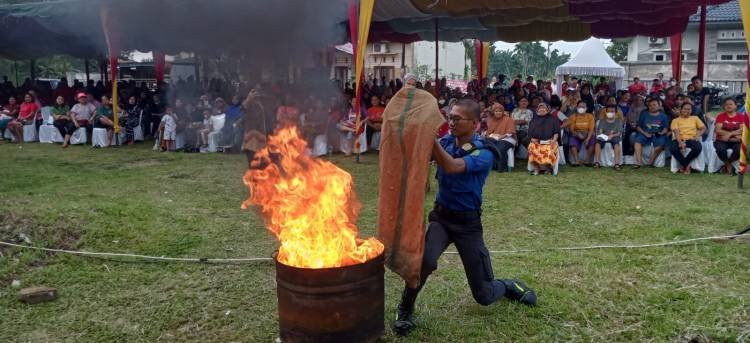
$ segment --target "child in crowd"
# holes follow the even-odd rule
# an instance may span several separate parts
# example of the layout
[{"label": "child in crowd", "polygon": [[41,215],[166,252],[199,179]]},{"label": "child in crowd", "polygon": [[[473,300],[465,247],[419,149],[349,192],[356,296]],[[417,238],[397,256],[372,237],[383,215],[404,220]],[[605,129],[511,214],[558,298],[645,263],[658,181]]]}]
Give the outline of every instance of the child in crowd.
[{"label": "child in crowd", "polygon": [[197,141],[201,143],[201,147],[208,147],[208,135],[211,131],[211,109],[207,108],[203,110],[203,120],[202,127],[197,130],[198,138],[197,136]]},{"label": "child in crowd", "polygon": [[160,127],[159,126],[160,149],[162,152],[167,151],[172,151],[176,150],[177,119],[177,117],[172,107],[168,106],[164,115],[161,120]]}]

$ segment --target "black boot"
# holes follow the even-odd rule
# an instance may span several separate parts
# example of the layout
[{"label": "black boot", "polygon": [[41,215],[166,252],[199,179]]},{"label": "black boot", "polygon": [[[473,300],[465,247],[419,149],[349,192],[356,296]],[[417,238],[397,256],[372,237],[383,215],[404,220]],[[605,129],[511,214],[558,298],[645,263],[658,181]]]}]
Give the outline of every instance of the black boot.
[{"label": "black boot", "polygon": [[537,301],[536,293],[522,282],[515,280],[509,279],[504,280],[499,280],[505,285],[506,291],[505,296],[511,300],[518,301],[524,304],[531,306],[535,306]]},{"label": "black boot", "polygon": [[403,292],[401,301],[398,307],[397,319],[394,323],[392,328],[395,333],[402,336],[408,335],[415,327],[415,324],[413,320],[414,305],[419,289],[413,289],[406,287]]}]

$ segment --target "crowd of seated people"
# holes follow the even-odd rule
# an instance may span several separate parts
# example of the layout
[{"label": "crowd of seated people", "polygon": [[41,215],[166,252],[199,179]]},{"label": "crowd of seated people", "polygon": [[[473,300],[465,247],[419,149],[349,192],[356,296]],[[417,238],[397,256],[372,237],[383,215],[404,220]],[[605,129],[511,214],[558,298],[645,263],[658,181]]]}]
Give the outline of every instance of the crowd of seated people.
[{"label": "crowd of seated people", "polygon": [[[614,82],[603,77],[587,80],[570,77],[556,90],[551,82],[518,75],[511,81],[502,75],[482,80],[473,77],[465,89],[448,87],[446,79],[419,81],[412,74],[403,80],[369,77],[364,79],[359,116],[355,111],[355,91],[349,82],[339,89],[298,84],[231,82],[216,78],[201,82],[191,78],[170,84],[161,84],[155,90],[131,81],[118,84],[119,108],[117,119],[121,134],[115,135],[115,118],[110,97],[111,91],[104,83],[90,81],[85,84],[76,80],[71,85],[63,78],[55,89],[38,86],[28,79],[17,88],[6,79],[0,85],[0,131],[13,142],[24,143],[24,128],[32,124],[38,129],[46,119],[42,117],[43,107],[50,107],[50,123],[59,131],[63,148],[69,147],[77,130],[85,129],[90,137],[93,129],[105,129],[108,144],[134,144],[139,140],[154,140],[154,150],[169,151],[181,150],[207,152],[224,151],[245,152],[249,160],[265,143],[265,138],[279,125],[297,125],[312,148],[322,141],[324,153],[315,148],[317,154],[340,152],[346,155],[355,154],[355,138],[362,136],[366,147],[377,147],[377,134],[382,128],[382,115],[391,98],[403,87],[416,87],[434,93],[444,116],[458,99],[471,98],[480,104],[482,119],[476,133],[483,136],[501,153],[494,167],[504,173],[512,164],[508,157],[527,159],[531,174],[550,174],[563,160],[572,166],[602,167],[605,153],[614,162],[607,164],[620,171],[627,155],[634,169],[656,165],[661,155],[676,159],[680,173],[691,173],[691,161],[703,153],[705,143],[713,146],[723,173],[733,174],[732,164],[738,160],[743,123],[748,121],[746,114],[739,112],[737,101],[731,97],[723,102],[723,112],[714,118],[709,113],[709,93],[698,76],[692,79],[687,92],[679,87],[674,80],[665,81],[660,73],[649,87],[637,78],[625,89],[615,91]],[[360,120],[360,132],[356,132],[358,116]],[[439,134],[448,134],[446,125]]]}]

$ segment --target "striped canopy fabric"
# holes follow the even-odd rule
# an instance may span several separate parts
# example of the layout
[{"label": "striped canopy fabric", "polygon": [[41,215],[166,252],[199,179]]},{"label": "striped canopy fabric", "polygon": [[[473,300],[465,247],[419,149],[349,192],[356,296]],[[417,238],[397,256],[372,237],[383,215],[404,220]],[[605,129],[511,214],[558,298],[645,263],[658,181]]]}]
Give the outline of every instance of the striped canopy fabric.
[{"label": "striped canopy fabric", "polygon": [[[690,16],[696,13],[703,0],[406,0],[378,0],[374,11],[372,37],[407,43],[420,40],[434,40],[436,20],[439,32],[439,39],[443,41],[456,41],[468,38],[475,38],[487,41],[505,41],[509,42],[545,40],[551,41],[558,40],[580,41],[592,36],[603,38],[617,38],[644,35],[664,37],[685,31]],[[729,0],[706,0],[707,5],[723,4]]]}]

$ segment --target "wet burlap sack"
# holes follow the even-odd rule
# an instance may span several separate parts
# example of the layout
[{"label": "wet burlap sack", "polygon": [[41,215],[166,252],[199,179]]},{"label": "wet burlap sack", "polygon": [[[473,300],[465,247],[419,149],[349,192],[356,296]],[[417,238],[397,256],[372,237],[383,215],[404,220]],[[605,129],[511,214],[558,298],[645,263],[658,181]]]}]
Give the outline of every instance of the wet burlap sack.
[{"label": "wet burlap sack", "polygon": [[404,279],[410,287],[418,287],[423,252],[425,223],[424,214],[424,198],[431,154],[437,131],[444,122],[443,117],[439,111],[435,97],[426,91],[414,88],[404,88],[395,94],[388,104],[383,115],[383,127],[381,133],[379,187],[378,238],[385,245],[386,265]]}]

